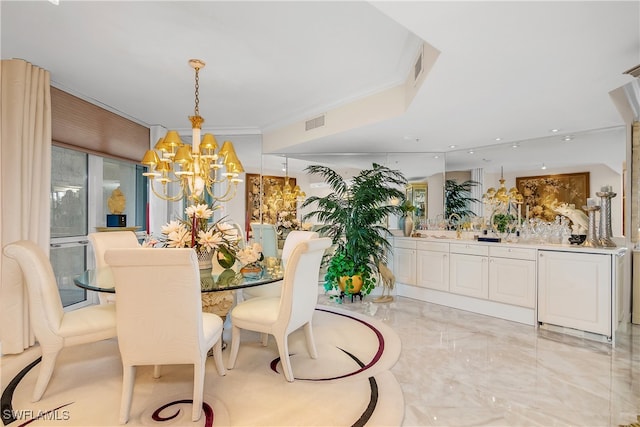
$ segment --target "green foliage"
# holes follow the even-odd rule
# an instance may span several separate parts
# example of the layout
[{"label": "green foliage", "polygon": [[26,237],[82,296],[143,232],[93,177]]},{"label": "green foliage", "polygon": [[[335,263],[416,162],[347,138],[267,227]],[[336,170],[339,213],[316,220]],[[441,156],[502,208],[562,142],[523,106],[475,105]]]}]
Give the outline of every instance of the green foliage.
[{"label": "green foliage", "polygon": [[492,219],[493,225],[498,232],[503,233],[508,230],[508,226],[516,220],[514,216],[510,214],[497,213],[493,215]]},{"label": "green foliage", "polygon": [[470,216],[475,216],[475,214],[470,208],[471,203],[480,203],[478,199],[471,197],[470,189],[480,184],[476,181],[470,180],[460,183],[452,179],[447,179],[445,183],[445,217],[448,218],[453,214],[457,214],[462,218]]},{"label": "green foliage", "polygon": [[416,210],[417,209],[409,200],[405,198],[403,202],[399,205],[399,207],[401,211],[401,216],[405,217]]},{"label": "green foliage", "polygon": [[363,293],[368,295],[375,286],[375,279],[378,275],[378,262],[386,262],[386,251],[392,248],[386,237],[391,235],[385,225],[387,216],[391,214],[402,215],[400,206],[391,204],[392,200],[405,198],[402,189],[407,184],[406,178],[399,171],[374,163],[371,169],[363,170],[349,182],[328,166],[313,165],[306,168],[309,174],[321,176],[329,185],[332,191],[325,197],[311,196],[302,204],[302,208],[315,205],[315,209],[305,215],[304,220],[315,218],[324,225],[316,231],[331,238],[337,249],[329,262],[325,282],[325,289],[337,288],[339,276],[363,275]]}]

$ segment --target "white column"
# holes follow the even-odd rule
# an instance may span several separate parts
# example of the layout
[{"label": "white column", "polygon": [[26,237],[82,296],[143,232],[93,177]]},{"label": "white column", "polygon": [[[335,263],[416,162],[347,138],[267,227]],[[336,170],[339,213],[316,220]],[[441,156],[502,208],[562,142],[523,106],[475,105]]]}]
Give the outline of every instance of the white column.
[{"label": "white column", "polygon": [[480,184],[471,188],[471,197],[476,199],[480,201],[480,203],[471,203],[471,210],[479,217],[483,216],[483,208],[482,197],[484,193],[484,173],[482,168],[476,168],[471,170],[471,180],[479,183]]}]

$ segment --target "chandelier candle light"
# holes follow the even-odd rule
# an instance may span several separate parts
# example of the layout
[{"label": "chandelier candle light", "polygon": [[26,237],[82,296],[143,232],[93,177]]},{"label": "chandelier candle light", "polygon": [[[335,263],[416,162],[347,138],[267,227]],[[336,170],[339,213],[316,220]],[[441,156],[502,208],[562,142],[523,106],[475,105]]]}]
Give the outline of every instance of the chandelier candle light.
[{"label": "chandelier candle light", "polygon": [[[153,193],[164,200],[175,201],[188,197],[194,203],[199,203],[203,198],[203,194],[205,190],[214,201],[221,202],[229,201],[235,196],[238,183],[243,181],[238,177],[244,170],[231,141],[225,141],[219,151],[217,142],[213,134],[207,133],[201,138],[201,129],[204,119],[199,113],[199,71],[205,66],[204,62],[198,59],[192,59],[188,62],[195,71],[195,107],[193,116],[189,116],[192,126],[192,146],[184,144],[177,131],[169,130],[164,138],[159,139],[153,150],[148,150],[140,163],[148,166],[150,171],[142,175],[149,177]],[[174,195],[168,187],[169,183],[179,183],[179,188]],[[216,194],[214,185],[226,182],[226,188]],[[154,184],[155,180],[161,183],[161,190],[157,190]]]}]

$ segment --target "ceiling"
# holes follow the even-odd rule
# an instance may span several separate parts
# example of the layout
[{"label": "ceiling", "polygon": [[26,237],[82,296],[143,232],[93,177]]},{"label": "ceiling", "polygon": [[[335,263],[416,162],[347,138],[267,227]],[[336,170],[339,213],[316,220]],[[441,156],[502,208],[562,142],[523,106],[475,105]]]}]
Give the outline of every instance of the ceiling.
[{"label": "ceiling", "polygon": [[2,59],[21,58],[50,71],[53,85],[146,125],[160,125],[170,129],[188,129],[194,106],[194,74],[187,61],[196,57],[208,63],[199,75],[200,114],[205,118],[204,131],[228,134],[265,134],[371,96],[404,83],[413,68],[416,55],[423,42],[440,53],[404,113],[390,119],[383,115],[366,125],[303,142],[289,141],[280,152],[445,152],[496,144],[496,137],[503,142],[532,141],[624,125],[608,93],[635,80],[622,72],[640,64],[640,1],[488,2],[390,1],[386,2],[296,1],[277,2],[165,1],[60,1],[58,7],[47,1],[5,1],[0,2]]}]

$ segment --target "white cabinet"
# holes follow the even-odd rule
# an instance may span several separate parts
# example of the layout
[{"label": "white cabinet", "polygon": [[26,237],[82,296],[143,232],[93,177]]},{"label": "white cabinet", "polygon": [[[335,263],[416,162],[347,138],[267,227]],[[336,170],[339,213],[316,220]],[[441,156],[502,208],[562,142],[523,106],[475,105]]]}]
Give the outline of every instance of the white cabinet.
[{"label": "white cabinet", "polygon": [[575,253],[558,251],[540,250],[538,257],[538,321],[555,325],[601,334],[609,337],[612,336],[611,313],[612,297],[612,280],[611,255],[588,253]]},{"label": "white cabinet", "polygon": [[416,242],[408,239],[394,239],[394,253],[393,257],[394,267],[394,275],[397,282],[412,285],[416,285]]},{"label": "white cabinet", "polygon": [[536,249],[495,246],[489,248],[489,299],[495,301],[530,308],[535,308],[536,284]]},{"label": "white cabinet", "polygon": [[488,299],[488,247],[484,246],[469,244],[450,244],[450,277],[449,290],[454,293],[479,298]]},{"label": "white cabinet", "polygon": [[439,242],[417,242],[416,251],[416,264],[417,270],[416,285],[421,287],[445,291],[449,291],[449,243]]}]

